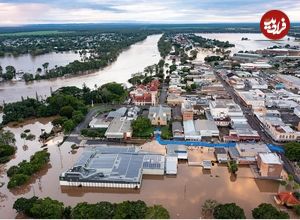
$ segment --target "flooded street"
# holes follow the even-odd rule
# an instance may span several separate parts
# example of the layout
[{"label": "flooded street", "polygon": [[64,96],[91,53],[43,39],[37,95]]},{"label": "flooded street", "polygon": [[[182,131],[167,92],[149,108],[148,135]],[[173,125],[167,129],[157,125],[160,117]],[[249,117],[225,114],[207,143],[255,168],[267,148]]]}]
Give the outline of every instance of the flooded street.
[{"label": "flooded street", "polygon": [[67,77],[49,80],[35,81],[30,83],[20,82],[9,82],[0,84],[0,103],[4,102],[12,102],[21,100],[21,95],[24,97],[36,97],[36,93],[43,98],[50,95],[50,87],[54,90],[63,86],[76,86],[81,87],[84,83],[91,88],[94,88],[95,84],[99,86],[106,83],[114,81],[120,83],[126,83],[129,78],[131,78],[131,74],[143,71],[146,66],[152,65],[158,62],[160,58],[157,46],[157,43],[161,35],[152,35],[147,37],[147,39],[133,45],[127,50],[123,51],[119,56],[116,61],[109,66],[92,74],[77,76],[67,78]]},{"label": "flooded street", "polygon": [[[266,180],[254,180],[251,171],[248,167],[240,167],[237,179],[233,178],[229,172],[226,166],[214,166],[211,171],[203,171],[201,167],[195,167],[189,166],[185,163],[179,163],[178,176],[144,176],[141,189],[137,190],[108,189],[92,188],[82,188],[60,187],[58,177],[60,173],[71,167],[80,155],[83,149],[79,149],[77,153],[71,152],[71,143],[66,142],[60,147],[55,146],[56,141],[50,141],[47,147],[50,154],[50,164],[32,178],[29,184],[16,190],[8,190],[7,185],[8,179],[5,170],[11,166],[17,164],[24,159],[27,161],[34,152],[41,150],[41,144],[37,141],[42,128],[49,132],[53,128],[47,119],[40,121],[31,121],[23,125],[23,127],[14,128],[10,127],[4,129],[11,130],[16,135],[18,150],[14,159],[1,168],[2,169],[0,181],[6,184],[1,188],[0,203],[0,208],[1,218],[15,218],[17,213],[12,208],[14,201],[20,197],[31,197],[34,195],[42,197],[50,197],[63,202],[67,205],[75,205],[76,203],[86,201],[91,203],[95,203],[101,201],[120,202],[126,200],[143,200],[148,204],[161,204],[169,210],[172,218],[197,218],[201,217],[201,206],[206,199],[215,199],[222,202],[235,202],[245,209],[247,216],[251,218],[251,210],[261,203],[265,202],[274,204],[273,199],[274,194],[278,192],[280,183]],[[36,135],[35,141],[25,141],[20,138],[20,134],[26,129],[30,129],[32,134]],[[29,149],[23,147],[25,143]]]}]

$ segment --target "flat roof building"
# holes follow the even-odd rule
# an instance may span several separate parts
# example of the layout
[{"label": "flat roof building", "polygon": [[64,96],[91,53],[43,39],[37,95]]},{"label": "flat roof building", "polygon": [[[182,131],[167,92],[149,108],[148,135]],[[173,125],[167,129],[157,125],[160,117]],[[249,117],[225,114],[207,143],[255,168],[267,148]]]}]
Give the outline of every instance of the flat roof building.
[{"label": "flat roof building", "polygon": [[105,133],[106,138],[111,139],[127,139],[132,137],[132,131],[131,124],[131,120],[129,120],[125,117],[118,117],[113,119]]},{"label": "flat roof building", "polygon": [[143,174],[148,174],[163,175],[165,168],[165,161],[164,156],[156,154],[152,154],[144,152],[137,152],[135,148],[117,147],[99,147],[95,148],[91,148],[84,151],[73,167],[60,175],[60,185],[69,186],[103,187],[108,188],[140,188]]}]

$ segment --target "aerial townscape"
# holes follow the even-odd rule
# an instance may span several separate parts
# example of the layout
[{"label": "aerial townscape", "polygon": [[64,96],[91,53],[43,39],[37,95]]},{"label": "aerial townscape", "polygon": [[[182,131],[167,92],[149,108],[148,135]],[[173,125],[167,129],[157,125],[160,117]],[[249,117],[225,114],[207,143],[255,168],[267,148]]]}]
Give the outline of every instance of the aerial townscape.
[{"label": "aerial townscape", "polygon": [[[251,23],[186,22],[136,23],[81,23],[61,24],[38,24],[8,25],[0,22],[0,58],[0,218],[75,219],[171,219],[246,219],[296,219],[300,217],[300,30],[299,18],[291,18],[291,25],[288,35],[280,40],[269,40],[260,32],[259,21]],[[13,1],[0,4],[19,6],[19,1]]]}]

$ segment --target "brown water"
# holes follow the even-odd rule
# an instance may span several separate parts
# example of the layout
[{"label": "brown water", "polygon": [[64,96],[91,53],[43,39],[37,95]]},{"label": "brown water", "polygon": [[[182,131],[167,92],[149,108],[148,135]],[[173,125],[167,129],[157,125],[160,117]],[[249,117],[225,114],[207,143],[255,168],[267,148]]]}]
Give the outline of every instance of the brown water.
[{"label": "brown water", "polygon": [[24,159],[28,160],[33,153],[41,149],[41,144],[37,140],[25,142],[29,149],[23,148],[24,140],[20,139],[20,134],[26,129],[31,129],[31,133],[35,134],[38,138],[42,128],[49,132],[52,126],[47,120],[39,121],[35,120],[16,128],[9,127],[4,129],[13,131],[16,135],[18,150],[14,159],[13,159],[2,168],[2,174],[0,181],[6,184],[1,188],[0,199],[0,218],[14,218],[17,214],[12,208],[13,202],[21,196],[30,197],[34,195],[42,197],[48,196],[61,201],[68,205],[75,205],[76,203],[85,201],[91,203],[102,201],[119,202],[126,200],[143,200],[148,204],[161,204],[169,210],[172,218],[197,218],[201,217],[201,206],[206,199],[215,199],[221,202],[235,202],[245,209],[247,216],[251,218],[251,210],[259,204],[263,202],[273,203],[273,195],[279,191],[279,184],[273,181],[261,180],[253,180],[251,170],[247,167],[240,167],[237,178],[232,177],[229,173],[226,166],[214,166],[211,171],[205,172],[199,167],[191,167],[184,163],[180,163],[178,169],[178,175],[173,177],[155,176],[144,176],[141,190],[132,190],[110,189],[60,187],[58,177],[60,173],[71,167],[81,153],[83,149],[79,149],[77,153],[71,152],[71,143],[65,143],[59,148],[54,144],[47,146],[50,153],[50,164],[32,178],[29,184],[17,190],[8,190],[6,187],[8,180],[4,170],[18,163]]},{"label": "brown water", "polygon": [[17,72],[26,72],[33,73],[33,75],[36,71],[38,67],[39,68],[43,69],[42,65],[47,62],[49,62],[49,66],[48,69],[52,69],[53,68],[57,65],[58,66],[64,66],[71,62],[75,60],[81,60],[80,54],[72,51],[68,51],[70,52],[61,52],[59,53],[53,52],[41,55],[35,56],[29,55],[31,54],[26,54],[14,57],[15,56],[9,56],[1,57],[0,60],[0,64],[4,70],[6,68],[5,67],[10,65],[14,66]]},{"label": "brown water", "polygon": [[144,41],[132,45],[129,49],[122,52],[114,63],[107,67],[94,73],[90,74],[73,77],[48,80],[36,81],[30,83],[20,82],[8,82],[0,84],[0,105],[3,101],[8,102],[12,102],[21,100],[21,96],[26,97],[36,97],[36,92],[43,98],[50,95],[50,86],[53,90],[65,86],[76,86],[81,87],[84,83],[92,89],[96,83],[99,86],[106,83],[114,81],[120,83],[126,83],[129,78],[131,78],[131,74],[138,72],[143,71],[146,66],[152,65],[158,62],[160,58],[157,46],[157,43],[161,35],[152,35],[147,37]]}]

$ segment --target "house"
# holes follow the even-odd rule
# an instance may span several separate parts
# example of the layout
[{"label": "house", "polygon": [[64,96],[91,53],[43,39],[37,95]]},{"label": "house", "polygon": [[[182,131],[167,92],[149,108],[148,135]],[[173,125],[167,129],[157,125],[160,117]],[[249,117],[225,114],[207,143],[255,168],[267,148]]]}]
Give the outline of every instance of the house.
[{"label": "house", "polygon": [[228,155],[226,150],[224,149],[226,148],[220,148],[216,147],[214,153],[216,158],[219,163],[224,163],[225,161],[225,164],[228,160]]},{"label": "house", "polygon": [[292,89],[298,89],[299,91],[300,87],[300,79],[297,77],[290,75],[277,74],[276,79],[284,84],[285,88]]},{"label": "house", "polygon": [[134,90],[129,93],[133,103],[134,104],[138,106],[149,105],[156,105],[157,103],[159,87],[160,83],[159,80],[154,80],[149,83],[150,84],[144,85],[143,84],[136,86],[136,88]]},{"label": "house", "polygon": [[280,158],[276,153],[259,153],[257,157],[257,163],[261,177],[265,177],[269,178],[280,179],[282,178],[283,163]]},{"label": "house", "polygon": [[285,205],[289,207],[294,207],[292,206],[300,205],[300,200],[299,195],[295,194],[297,193],[289,192],[281,192],[274,196],[274,198],[275,202],[279,205]]},{"label": "house", "polygon": [[118,117],[113,119],[105,133],[106,138],[111,139],[128,139],[132,137],[132,131],[131,124],[131,120],[128,120],[127,117]]},{"label": "house", "polygon": [[184,130],[181,122],[176,121],[172,123],[172,130],[173,138],[180,139],[184,138]]},{"label": "house", "polygon": [[151,106],[149,110],[148,118],[150,119],[152,125],[167,125],[168,122],[171,118],[171,108],[167,107],[164,107],[161,105],[157,106]]}]

